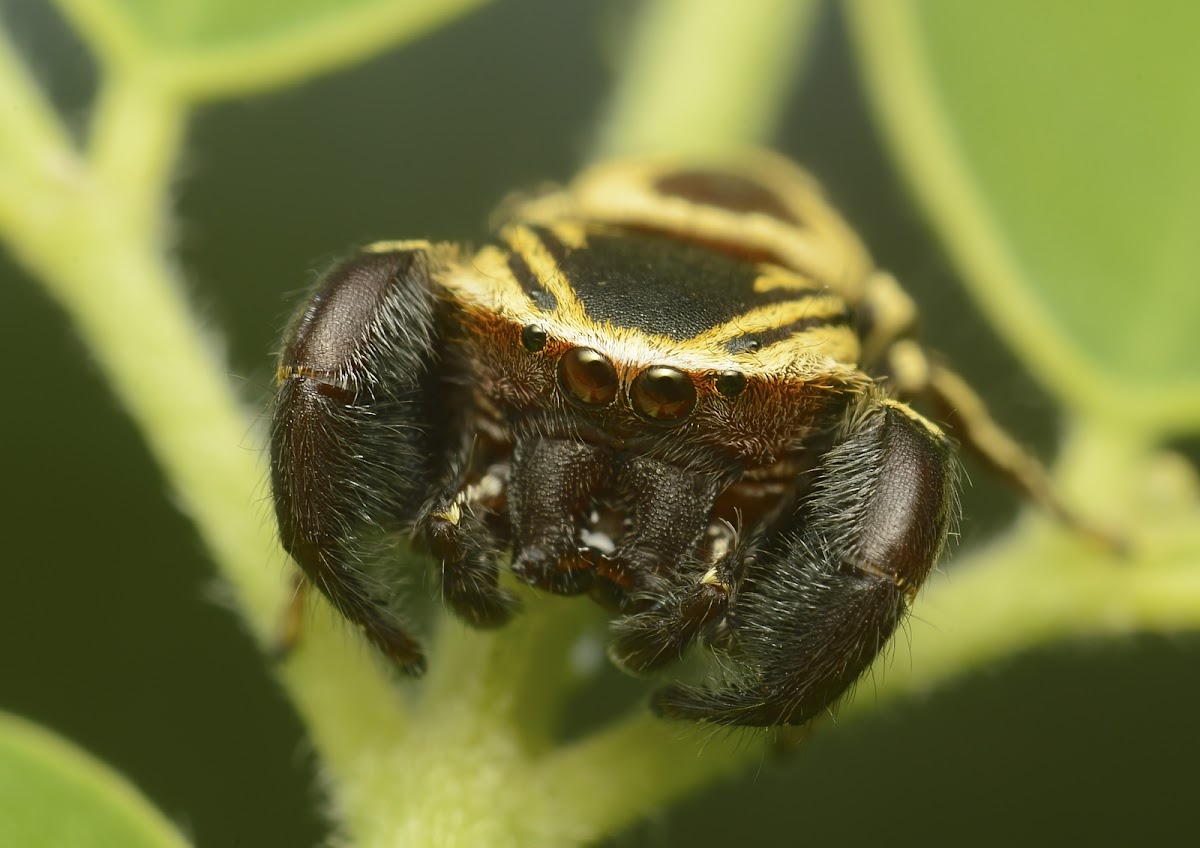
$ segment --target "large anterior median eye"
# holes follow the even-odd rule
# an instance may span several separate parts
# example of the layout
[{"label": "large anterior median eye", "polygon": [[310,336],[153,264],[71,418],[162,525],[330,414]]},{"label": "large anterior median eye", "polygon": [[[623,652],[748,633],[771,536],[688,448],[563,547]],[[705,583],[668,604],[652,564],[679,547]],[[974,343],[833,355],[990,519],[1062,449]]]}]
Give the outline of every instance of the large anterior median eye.
[{"label": "large anterior median eye", "polygon": [[601,407],[609,404],[615,399],[618,388],[618,378],[612,363],[601,354],[594,350],[586,348],[576,348],[563,355],[558,366],[558,379],[561,388],[570,398],[583,405],[591,407]]},{"label": "large anterior median eye", "polygon": [[696,391],[690,377],[682,371],[664,366],[655,366],[644,371],[635,378],[630,389],[630,397],[635,411],[644,418],[665,422],[681,419],[690,412],[696,402]]}]

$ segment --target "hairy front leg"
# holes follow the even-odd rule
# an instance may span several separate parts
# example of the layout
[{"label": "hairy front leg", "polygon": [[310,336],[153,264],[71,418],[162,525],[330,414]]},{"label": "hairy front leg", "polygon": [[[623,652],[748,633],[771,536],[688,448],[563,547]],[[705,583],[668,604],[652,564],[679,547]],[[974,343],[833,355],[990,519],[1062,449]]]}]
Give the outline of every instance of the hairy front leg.
[{"label": "hairy front leg", "polygon": [[382,537],[403,532],[411,523],[440,472],[431,461],[446,431],[451,430],[447,401],[450,392],[432,374],[442,334],[436,299],[431,289],[431,268],[438,260],[439,250],[421,242],[367,251],[340,264],[327,274],[289,330],[279,364],[279,388],[273,411],[271,435],[271,478],[281,542],[308,579],[385,654],[408,673],[420,673],[426,664],[419,644],[398,624],[381,581],[371,575],[372,549]]},{"label": "hairy front leg", "polygon": [[766,540],[746,571],[741,589],[728,607],[730,668],[737,672],[721,685],[706,687],[671,685],[654,694],[651,706],[661,715],[731,725],[767,726],[804,724],[845,694],[890,639],[914,595],[938,557],[952,521],[956,489],[956,465],[942,433],[908,409],[891,401],[872,399],[849,412],[843,435],[820,461],[811,491],[798,506],[798,526]]},{"label": "hairy front leg", "polygon": [[961,376],[931,356],[913,340],[900,340],[889,349],[886,361],[890,380],[901,397],[926,399],[936,410],[938,416],[968,451],[992,471],[1068,527],[1111,550],[1121,550],[1124,544],[1105,528],[1098,527],[1071,509],[1056,491],[1042,462],[1016,440],[992,417],[983,400]]},{"label": "hairy front leg", "polygon": [[725,618],[731,601],[736,597],[747,569],[754,564],[754,543],[741,541],[711,564],[695,558],[683,562],[677,570],[663,581],[660,596],[652,606],[618,620],[612,628],[617,637],[608,654],[620,666],[634,673],[650,673],[679,660],[692,644],[712,630]]},{"label": "hairy front leg", "polygon": [[518,600],[499,586],[500,547],[485,519],[504,501],[506,482],[505,466],[493,466],[475,482],[462,482],[437,498],[427,507],[417,524],[417,532],[440,567],[443,599],[460,618],[478,628],[494,628],[504,625],[519,608]]}]

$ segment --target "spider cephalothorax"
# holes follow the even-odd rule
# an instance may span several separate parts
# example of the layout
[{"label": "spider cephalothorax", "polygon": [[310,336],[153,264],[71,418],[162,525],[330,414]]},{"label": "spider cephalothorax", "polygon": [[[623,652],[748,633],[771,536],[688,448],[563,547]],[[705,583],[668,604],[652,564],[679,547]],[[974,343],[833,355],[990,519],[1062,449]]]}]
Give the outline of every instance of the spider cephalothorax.
[{"label": "spider cephalothorax", "polygon": [[905,403],[921,396],[964,420],[959,435],[1028,489],[1043,494],[1037,468],[988,421],[963,382],[927,358],[911,337],[916,310],[891,276],[875,269],[858,240],[803,171],[766,155],[715,165],[640,159],[597,166],[563,189],[511,204],[491,243],[474,252],[416,241],[373,244],[326,274],[285,337],[272,432],[273,487],[283,543],[313,583],[384,652],[409,673],[424,669],[422,648],[388,613],[386,591],[360,568],[362,546],[381,533],[409,533],[440,569],[443,597],[456,613],[477,627],[501,626],[516,610],[500,571],[553,593],[589,595],[614,613],[613,659],[633,671],[658,670],[698,643],[727,654],[738,673],[699,686],[667,685],[652,703],[663,715],[742,725],[803,724],[848,688],[887,642],[941,551],[955,512],[956,464],[948,437]]}]

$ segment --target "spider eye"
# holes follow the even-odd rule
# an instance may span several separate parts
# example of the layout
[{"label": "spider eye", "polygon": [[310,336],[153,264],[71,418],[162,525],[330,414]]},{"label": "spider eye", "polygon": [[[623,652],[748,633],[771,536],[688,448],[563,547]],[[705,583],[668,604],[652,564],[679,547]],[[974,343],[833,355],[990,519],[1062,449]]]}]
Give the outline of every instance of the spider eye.
[{"label": "spider eye", "polygon": [[606,406],[616,398],[618,387],[618,378],[612,363],[597,351],[586,348],[576,348],[565,353],[559,361],[558,370],[558,378],[561,389],[571,398],[584,406],[595,407]]},{"label": "spider eye", "polygon": [[746,387],[746,379],[744,374],[738,371],[728,371],[719,373],[716,377],[715,385],[718,392],[724,396],[730,398],[734,397],[741,393]]},{"label": "spider eye", "polygon": [[644,371],[635,378],[630,389],[630,397],[635,411],[644,418],[660,421],[675,421],[685,416],[693,409],[696,399],[696,392],[690,376],[679,370],[664,366],[655,366]]},{"label": "spider eye", "polygon": [[521,337],[521,341],[524,348],[531,353],[535,353],[541,351],[546,345],[548,338],[546,331],[541,327],[535,324],[531,324],[525,326],[522,330]]}]

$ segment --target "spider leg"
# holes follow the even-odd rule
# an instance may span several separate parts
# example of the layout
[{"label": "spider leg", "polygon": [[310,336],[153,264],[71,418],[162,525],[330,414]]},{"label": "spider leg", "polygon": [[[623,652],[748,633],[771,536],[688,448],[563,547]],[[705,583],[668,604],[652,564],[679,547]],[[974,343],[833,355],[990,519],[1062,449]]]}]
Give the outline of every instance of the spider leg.
[{"label": "spider leg", "polygon": [[294,572],[291,577],[291,594],[287,604],[276,625],[276,630],[268,648],[269,657],[274,661],[281,662],[287,659],[300,642],[304,626],[304,613],[307,605],[308,583],[307,578],[300,572]]},{"label": "spider leg", "polygon": [[499,555],[482,515],[489,510],[485,504],[500,497],[505,484],[497,469],[492,469],[477,482],[458,486],[456,490],[438,496],[424,512],[417,525],[418,533],[435,559],[441,563],[442,592],[446,601],[462,619],[479,628],[494,628],[504,625],[520,607],[512,594],[499,587]]},{"label": "spider leg", "polygon": [[910,600],[938,558],[952,520],[956,490],[956,468],[946,440],[937,429],[899,403],[870,396],[848,412],[841,436],[818,463],[812,488],[798,505],[796,527],[766,540],[748,567],[740,590],[729,603],[730,653],[745,673],[721,686],[703,687],[674,684],[655,692],[651,705],[662,716],[731,725],[767,726],[805,724],[846,692],[880,652],[907,611]]},{"label": "spider leg", "polygon": [[364,551],[382,535],[403,531],[429,496],[430,483],[441,472],[430,465],[450,427],[446,388],[435,384],[432,366],[439,357],[441,335],[430,269],[445,253],[425,243],[400,243],[368,250],[336,266],[324,278],[288,332],[278,371],[279,388],[273,411],[271,434],[271,475],[281,542],[309,580],[386,655],[407,673],[420,674],[426,664],[420,645],[397,623],[381,588],[368,574]]},{"label": "spider leg", "polygon": [[726,616],[731,599],[736,595],[747,569],[754,563],[751,545],[740,545],[711,565],[699,562],[683,566],[672,583],[652,607],[620,619],[612,626],[617,638],[609,650],[610,658],[620,666],[635,673],[649,673],[677,661],[694,642]]},{"label": "spider leg", "polygon": [[912,337],[918,327],[916,306],[890,274],[876,270],[867,281],[859,313],[864,363],[880,365],[893,395],[903,400],[920,399],[928,402],[953,436],[982,463],[1020,493],[1048,512],[1064,525],[1111,550],[1121,551],[1125,544],[1105,528],[1095,526],[1072,510],[1057,493],[1042,462],[995,421],[983,400],[962,377],[941,362]]}]

